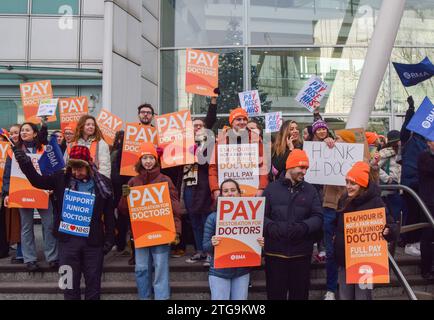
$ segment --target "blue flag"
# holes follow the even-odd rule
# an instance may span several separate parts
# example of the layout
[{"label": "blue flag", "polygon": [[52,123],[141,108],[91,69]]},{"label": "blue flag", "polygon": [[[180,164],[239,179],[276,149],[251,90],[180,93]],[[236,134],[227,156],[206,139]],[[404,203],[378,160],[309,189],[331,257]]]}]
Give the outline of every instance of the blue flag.
[{"label": "blue flag", "polygon": [[40,167],[41,173],[44,175],[48,175],[52,174],[57,171],[61,170],[66,166],[64,161],[62,152],[57,142],[57,138],[55,135],[51,135],[50,141],[41,157],[38,162]]},{"label": "blue flag", "polygon": [[428,58],[429,57],[424,57],[426,58],[417,64],[405,64],[397,63],[393,62],[394,67],[402,83],[406,87],[413,86],[430,78],[434,75],[434,66]]},{"label": "blue flag", "polygon": [[415,132],[423,136],[429,140],[434,142],[434,106],[428,97],[426,97],[412,118],[410,122],[407,126],[408,130]]}]

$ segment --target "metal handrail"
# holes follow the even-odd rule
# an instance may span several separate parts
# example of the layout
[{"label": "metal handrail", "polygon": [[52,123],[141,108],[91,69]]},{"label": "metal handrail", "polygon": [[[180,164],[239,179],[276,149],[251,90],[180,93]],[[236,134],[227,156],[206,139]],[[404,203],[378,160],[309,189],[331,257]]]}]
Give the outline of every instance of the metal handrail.
[{"label": "metal handrail", "polygon": [[399,282],[404,289],[406,293],[410,300],[418,300],[418,299],[410,285],[403,274],[390,252],[388,254],[390,265],[395,274],[396,275]]},{"label": "metal handrail", "polygon": [[[424,213],[429,223],[421,223],[400,227],[400,233],[404,233],[428,227],[434,228],[434,220],[429,210],[425,204],[416,192],[410,188],[404,185],[380,185],[380,190],[403,190],[409,193],[416,201]],[[389,251],[388,256],[390,263],[390,265],[398,280],[401,285],[404,289],[406,293],[410,300],[418,300],[418,299],[399,267],[396,262],[392,254]]]},{"label": "metal handrail", "polygon": [[[426,205],[415,191],[409,187],[404,185],[380,185],[380,189],[383,190],[403,190],[409,193],[416,201],[419,205],[426,217],[431,227],[434,228],[434,219]],[[426,226],[422,226],[420,227],[424,227]]]}]

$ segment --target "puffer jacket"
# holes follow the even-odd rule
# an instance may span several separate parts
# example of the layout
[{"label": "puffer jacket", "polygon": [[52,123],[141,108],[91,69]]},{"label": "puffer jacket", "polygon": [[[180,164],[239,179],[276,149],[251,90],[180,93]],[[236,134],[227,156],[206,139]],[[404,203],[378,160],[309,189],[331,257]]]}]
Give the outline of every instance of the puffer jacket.
[{"label": "puffer jacket", "polygon": [[[181,208],[178,193],[174,185],[169,177],[161,173],[159,165],[153,168],[154,169],[148,170],[142,169],[138,175],[134,177],[129,180],[128,185],[131,187],[141,186],[145,185],[158,183],[167,182],[169,186],[169,190],[173,213],[176,230],[177,233],[181,234],[182,229],[181,220]],[[122,197],[119,203],[118,208],[119,212],[125,215],[129,215],[129,211],[128,206],[127,197]]]},{"label": "puffer jacket", "polygon": [[244,275],[250,272],[251,268],[242,267],[238,268],[234,268],[214,269],[214,246],[212,245],[211,238],[215,235],[217,215],[215,211],[208,216],[204,227],[203,244],[203,250],[211,254],[211,259],[209,273],[210,276],[215,276],[220,278],[229,279],[233,279]]},{"label": "puffer jacket", "polygon": [[[105,176],[110,179],[111,173],[111,161],[109,147],[107,143],[102,139],[98,142],[97,150],[97,154],[96,159],[93,160],[98,168],[98,171]],[[94,140],[90,138],[87,140],[80,138],[77,142],[78,145],[83,145],[89,148],[90,150],[91,146],[91,145]]]},{"label": "puffer jacket", "polygon": [[[323,219],[323,210],[318,193],[314,186],[304,181],[295,185],[282,174],[279,179],[268,186],[262,195],[266,198],[266,205],[264,223],[265,251],[266,254],[288,257],[311,255],[313,250],[313,245],[316,233],[322,229]],[[299,237],[295,238],[290,237],[292,227],[299,224],[307,231]]]},{"label": "puffer jacket", "polygon": [[335,260],[338,266],[345,267],[345,247],[344,228],[345,214],[347,213],[384,207],[386,210],[386,222],[390,228],[390,234],[384,238],[388,241],[391,241],[397,237],[398,227],[393,218],[389,213],[385,205],[380,196],[380,190],[377,184],[370,182],[366,192],[359,196],[353,199],[347,204],[348,197],[347,193],[343,196],[339,202],[336,221],[337,226],[336,229],[336,235],[334,241]]}]

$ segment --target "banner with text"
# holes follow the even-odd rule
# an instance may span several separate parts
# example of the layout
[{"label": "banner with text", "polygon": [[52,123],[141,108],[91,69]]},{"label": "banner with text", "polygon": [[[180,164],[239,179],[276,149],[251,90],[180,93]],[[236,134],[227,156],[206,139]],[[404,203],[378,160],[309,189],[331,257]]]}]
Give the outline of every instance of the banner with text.
[{"label": "banner with text", "polygon": [[[31,184],[20,168],[13,155],[12,161],[9,196],[9,207],[14,208],[47,209],[48,207],[49,195],[47,191],[35,188]],[[31,159],[33,165],[40,175],[40,171],[38,161],[41,156],[40,154],[27,154]]]},{"label": "banner with text", "polygon": [[314,184],[327,185],[346,186],[345,178],[347,173],[351,168],[355,162],[363,161],[364,153],[364,145],[355,143],[336,143],[333,148],[329,148],[325,142],[319,142],[305,141],[303,145],[303,149],[307,154],[309,159],[310,165],[305,176],[305,181]]},{"label": "banner with text", "polygon": [[90,225],[92,218],[95,201],[95,195],[87,192],[80,192],[69,189],[66,189],[64,193],[61,221],[59,227],[59,232],[81,237],[89,238],[90,229]]},{"label": "banner with text", "polygon": [[261,104],[260,97],[258,90],[254,90],[250,91],[240,92],[239,95],[240,106],[250,115],[248,116],[258,116],[262,114]]},{"label": "banner with text", "polygon": [[428,97],[425,98],[407,126],[408,130],[415,132],[423,136],[431,141],[434,141],[434,106]]},{"label": "banner with text", "polygon": [[318,77],[316,76],[312,76],[305,85],[300,91],[296,97],[295,100],[311,112],[313,112],[317,106],[319,106],[321,101],[327,93],[329,86]]},{"label": "banner with text", "polygon": [[218,145],[218,172],[219,186],[225,179],[233,179],[239,183],[243,196],[255,196],[259,186],[259,149],[258,144],[225,144],[221,145]]},{"label": "banner with text", "polygon": [[186,92],[206,96],[218,96],[214,93],[214,89],[218,87],[219,54],[191,49],[187,49],[186,54],[186,73],[185,88]]},{"label": "banner with text", "polygon": [[168,182],[152,184],[136,187],[131,187],[131,191],[128,197],[128,204],[135,247],[140,248],[165,244],[168,244],[175,240],[176,232],[170,196]]},{"label": "banner with text", "polygon": [[[25,83],[20,84],[20,90],[22,102],[24,117],[25,121],[31,122],[37,124],[41,123],[41,119],[37,117],[37,113],[40,105],[40,100],[51,99],[53,98],[53,93],[50,79],[45,81],[41,81]],[[55,115],[48,118],[48,122],[53,122],[57,120]]]},{"label": "banner with text", "polygon": [[161,158],[161,168],[165,168],[194,163],[195,159],[194,150],[195,143],[194,138],[194,132],[191,117],[190,110],[184,110],[178,112],[156,116],[157,131],[158,137],[158,146],[163,149],[163,154]]},{"label": "banner with text", "polygon": [[230,197],[218,197],[216,231],[215,235],[221,238],[220,244],[215,247],[214,260],[215,258],[214,268],[252,267],[261,265],[261,248],[257,240],[262,236],[264,219],[265,201],[265,197],[248,198],[242,197],[238,198]]},{"label": "banner with text", "polygon": [[344,215],[345,256],[346,262],[346,284],[352,284],[389,283],[388,245],[382,234],[386,221],[386,213],[384,207],[375,209],[346,213]]},{"label": "banner with text", "polygon": [[283,119],[282,112],[277,112],[273,113],[269,113],[265,114],[265,132],[268,133],[278,132],[280,129],[283,123]]},{"label": "banner with text", "polygon": [[40,102],[37,113],[37,117],[48,117],[55,116],[58,103],[59,99],[42,99],[44,100],[40,100]]},{"label": "banner with text", "polygon": [[106,110],[103,108],[97,118],[97,123],[102,133],[107,144],[113,145],[115,136],[117,132],[121,130],[123,126],[123,120],[117,116]]},{"label": "banner with text", "polygon": [[64,98],[59,100],[59,110],[60,116],[61,130],[63,131],[65,127],[70,126],[74,128],[76,127],[77,123],[82,116],[88,114],[88,98],[85,96],[80,96],[82,97]]},{"label": "banner with text", "polygon": [[127,176],[136,176],[137,174],[134,168],[139,159],[140,153],[140,147],[143,142],[150,142],[156,145],[158,141],[157,136],[157,129],[151,126],[143,125],[136,123],[127,123],[126,126],[123,145],[121,163],[121,167],[120,174]]}]

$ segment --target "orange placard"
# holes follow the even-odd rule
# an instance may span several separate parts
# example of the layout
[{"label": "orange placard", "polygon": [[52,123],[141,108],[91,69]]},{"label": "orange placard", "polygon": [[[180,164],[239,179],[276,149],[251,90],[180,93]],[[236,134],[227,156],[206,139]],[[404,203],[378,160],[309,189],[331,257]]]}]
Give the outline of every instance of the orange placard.
[{"label": "orange placard", "polygon": [[[42,121],[40,118],[36,116],[38,111],[40,100],[53,98],[53,93],[50,79],[44,81],[40,81],[28,83],[24,83],[20,84],[20,89],[23,108],[24,117],[26,121],[38,124]],[[57,120],[56,116],[48,117],[48,122],[54,122]]]},{"label": "orange placard", "polygon": [[158,146],[163,149],[163,154],[161,158],[161,167],[165,168],[194,163],[195,162],[194,149],[194,133],[190,111],[185,110],[160,116],[155,116],[156,120],[158,137]]},{"label": "orange placard", "polygon": [[115,136],[118,131],[122,129],[123,124],[123,120],[117,116],[104,109],[103,108],[97,118],[97,122],[99,127],[103,133],[104,139],[109,145],[113,145]]},{"label": "orange placard", "polygon": [[60,116],[61,130],[63,131],[65,127],[70,126],[75,128],[77,123],[82,116],[88,114],[88,99],[85,95],[80,97],[66,98],[59,99],[59,110]]},{"label": "orange placard", "polygon": [[186,54],[186,79],[185,84],[186,92],[206,96],[218,96],[213,92],[218,86],[218,78],[219,56],[218,54],[199,50],[187,49]]},{"label": "orange placard", "polygon": [[0,142],[0,190],[2,189],[3,183],[3,178],[5,166],[8,154],[8,150],[10,146],[9,143],[10,142]]},{"label": "orange placard", "polygon": [[248,198],[246,197],[219,197],[217,208],[216,231],[215,235],[221,238],[220,244],[215,247],[214,257],[215,259],[214,265],[216,269],[221,268],[261,266],[261,248],[258,242],[258,238],[262,237],[265,205],[265,197]]},{"label": "orange placard", "polygon": [[122,152],[121,167],[120,174],[127,176],[133,176],[138,175],[134,168],[135,165],[139,159],[140,146],[144,142],[151,142],[157,145],[157,131],[155,127],[138,124],[136,123],[127,123],[125,131],[123,147]]},{"label": "orange placard", "polygon": [[176,236],[176,232],[168,183],[163,183],[152,184],[136,187],[132,187],[128,199],[128,203],[131,225],[134,239],[135,247],[140,248],[172,243]]},{"label": "orange placard", "polygon": [[389,283],[388,246],[382,235],[383,230],[386,223],[386,213],[384,208],[377,208],[368,210],[346,213],[344,215],[345,256],[346,260],[346,280],[347,284],[355,284],[364,285],[376,283]]},{"label": "orange placard", "polygon": [[[33,187],[24,174],[13,156],[12,161],[9,196],[9,207],[14,208],[47,209],[48,207],[49,195],[47,191],[39,189]],[[40,173],[38,161],[41,155],[39,154],[26,154],[31,158],[34,168]]]}]

